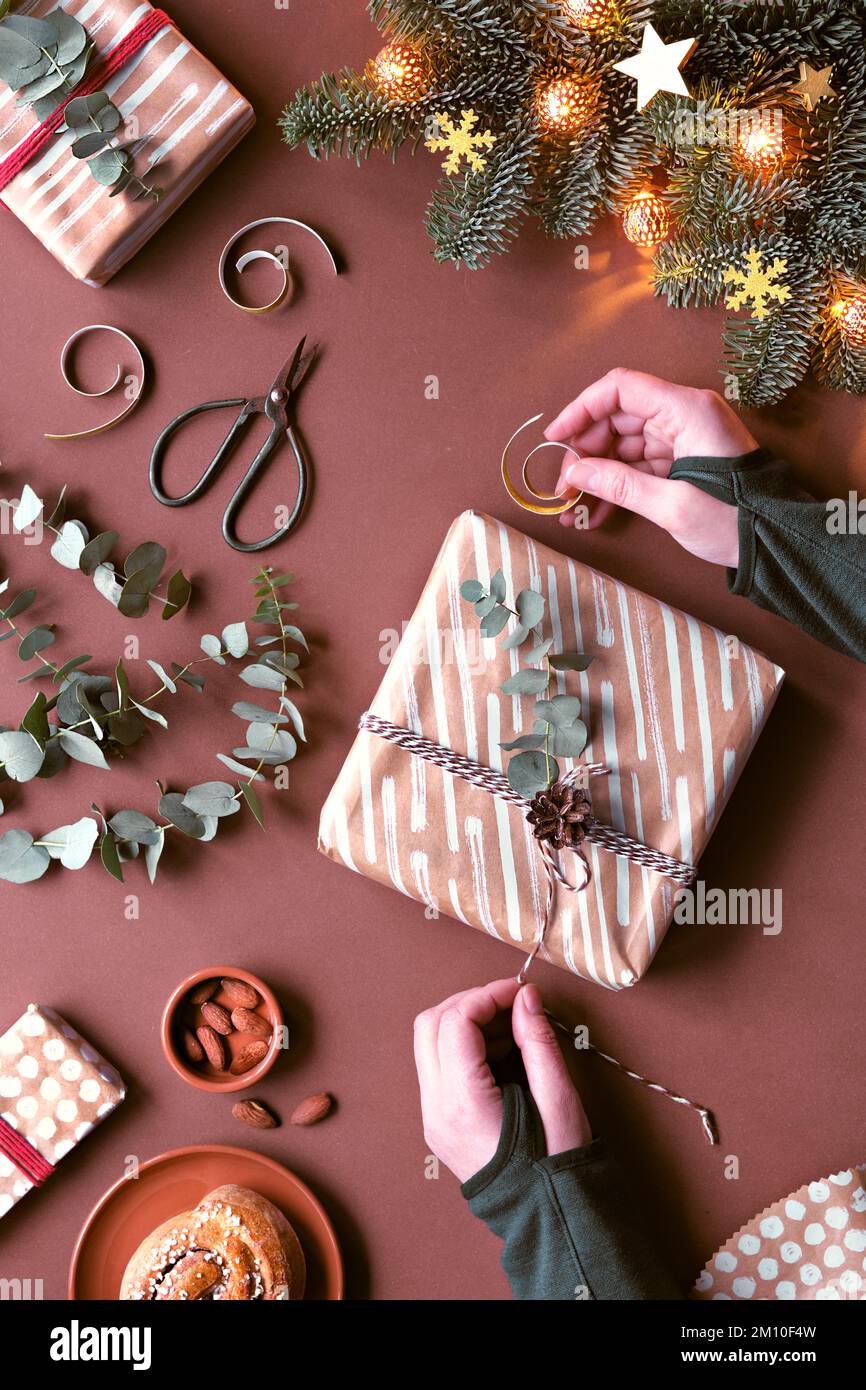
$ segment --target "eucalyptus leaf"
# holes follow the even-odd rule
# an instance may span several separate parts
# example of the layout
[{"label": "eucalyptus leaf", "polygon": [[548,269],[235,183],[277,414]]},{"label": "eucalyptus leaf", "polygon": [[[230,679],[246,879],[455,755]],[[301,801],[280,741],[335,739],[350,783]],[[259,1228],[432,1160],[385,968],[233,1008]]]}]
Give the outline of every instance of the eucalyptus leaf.
[{"label": "eucalyptus leaf", "polygon": [[170,677],[161,664],[154,660],[148,658],[147,663],[163,683],[166,689],[173,694],[177,694],[177,686],[174,680]]},{"label": "eucalyptus leaf", "polygon": [[146,726],[143,720],[133,711],[128,710],[118,713],[112,714],[108,721],[108,733],[114,741],[124,747],[130,747],[139,742],[144,734]]},{"label": "eucalyptus leaf", "polygon": [[104,770],[109,770],[109,765],[100,747],[92,740],[72,730],[65,729],[60,732],[58,736],[61,747],[72,758],[83,763],[100,768]]},{"label": "eucalyptus leaf", "polygon": [[127,578],[131,578],[140,571],[158,567],[160,574],[164,568],[167,553],[164,547],[153,541],[146,541],[135,547],[124,560],[124,574]]},{"label": "eucalyptus leaf", "polygon": [[225,627],[222,632],[222,647],[231,655],[236,658],[240,658],[246,655],[249,649],[249,638],[245,622],[238,622]]},{"label": "eucalyptus leaf", "polygon": [[283,692],[284,684],[284,678],[280,673],[268,666],[256,664],[245,668],[240,673],[240,678],[247,684],[254,688],[261,689],[266,689]]},{"label": "eucalyptus leaf", "polygon": [[265,781],[263,774],[254,771],[248,767],[225,754],[217,753],[217,758],[230,770],[248,779],[255,781]]},{"label": "eucalyptus leaf", "polygon": [[13,884],[24,884],[40,879],[50,865],[50,857],[47,850],[35,844],[32,834],[20,829],[12,829],[0,836],[0,879]]},{"label": "eucalyptus leaf", "polygon": [[251,783],[252,782],[243,782],[241,786],[241,793],[244,800],[249,807],[255,819],[262,829],[265,829],[263,813],[259,799]]},{"label": "eucalyptus leaf", "polygon": [[68,674],[92,659],[91,654],[84,654],[79,656],[71,658],[56,670],[52,678],[55,683],[58,683]]},{"label": "eucalyptus leaf", "polygon": [[490,582],[490,587],[489,591],[499,603],[504,603],[506,596],[506,584],[503,572],[500,568],[493,576]]},{"label": "eucalyptus leaf", "polygon": [[44,693],[38,692],[21,722],[21,730],[30,734],[38,743],[43,750],[50,737],[51,732],[46,713],[47,702]]},{"label": "eucalyptus leaf", "polygon": [[152,590],[159,580],[162,570],[162,564],[153,563],[138,570],[128,577],[123,587],[118,603],[120,613],[128,617],[135,618],[143,616],[147,611]]},{"label": "eucalyptus leaf", "polygon": [[126,166],[122,157],[115,149],[111,148],[97,155],[88,161],[88,166],[95,180],[101,185],[109,187],[117,181],[124,173]]},{"label": "eucalyptus leaf", "polygon": [[206,634],[201,638],[200,645],[203,652],[219,665],[225,665],[225,659],[221,656],[222,646],[218,638],[212,634]]},{"label": "eucalyptus leaf", "polygon": [[116,576],[114,569],[110,565],[104,564],[97,567],[93,574],[93,582],[98,592],[114,606],[118,608],[123,588]]},{"label": "eucalyptus leaf", "polygon": [[12,618],[17,616],[31,606],[37,595],[37,588],[29,588],[18,594],[3,611],[4,618]]},{"label": "eucalyptus leaf", "polygon": [[200,693],[205,689],[205,680],[203,676],[189,671],[175,662],[171,662],[172,672],[176,681],[185,683]]},{"label": "eucalyptus leaf", "polygon": [[61,489],[58,499],[55,505],[47,519],[46,524],[50,527],[59,527],[65,518],[67,486],[65,483]]},{"label": "eucalyptus leaf", "polygon": [[[291,700],[283,695],[280,702],[289,715],[291,719],[299,738],[306,743],[306,738],[303,720],[300,712]],[[274,716],[271,716],[273,722]]]},{"label": "eucalyptus leaf", "polygon": [[579,757],[583,752],[586,746],[588,734],[586,725],[581,720],[576,720],[568,726],[556,729],[553,741],[553,752],[558,755],[572,758]]},{"label": "eucalyptus leaf", "polygon": [[511,615],[505,607],[497,606],[490,611],[482,620],[480,624],[481,633],[486,638],[495,638],[507,624]]},{"label": "eucalyptus leaf", "polygon": [[73,97],[64,109],[64,117],[69,128],[85,128],[92,119],[97,119],[101,125],[102,112],[113,105],[106,91],[98,91],[87,95],[78,97]]},{"label": "eucalyptus leaf", "polygon": [[485,592],[483,586],[478,579],[467,579],[460,585],[460,595],[465,600],[474,603],[483,596]]},{"label": "eucalyptus leaf", "polygon": [[70,725],[77,723],[91,700],[98,700],[102,695],[113,687],[113,681],[107,677],[74,669],[62,683],[57,703],[58,716],[63,724]]},{"label": "eucalyptus leaf", "polygon": [[100,839],[100,855],[103,866],[109,874],[119,882],[123,883],[123,874],[118,852],[117,845],[113,836],[110,832],[106,831]]},{"label": "eucalyptus leaf", "polygon": [[92,817],[83,817],[77,822],[62,826],[46,833],[41,839],[51,859],[59,860],[63,867],[72,870],[79,870],[87,864],[99,834],[99,826]]},{"label": "eucalyptus leaf", "polygon": [[44,508],[44,504],[34,491],[29,484],[25,484],[18,504],[12,518],[12,523],[15,530],[22,531],[31,525],[41,514]]},{"label": "eucalyptus leaf", "polygon": [[248,726],[247,735],[248,747],[259,753],[272,754],[279,757],[279,761],[288,761],[294,758],[297,752],[297,743],[291,734],[284,730],[277,729],[273,723],[253,722]]},{"label": "eucalyptus leaf", "polygon": [[538,694],[547,688],[549,678],[547,672],[534,669],[520,669],[504,682],[501,688],[504,694]]},{"label": "eucalyptus leaf", "polygon": [[517,596],[515,604],[521,624],[528,629],[532,629],[540,622],[544,615],[546,604],[542,595],[530,588],[525,588]]},{"label": "eucalyptus leaf", "polygon": [[131,698],[130,703],[139,713],[149,720],[159,724],[162,728],[168,729],[168,721],[158,711],[149,709],[144,705],[137,702]]},{"label": "eucalyptus leaf", "polygon": [[160,827],[160,832],[154,842],[144,846],[144,856],[146,869],[150,883],[153,885],[156,879],[158,865],[165,846],[165,830]]},{"label": "eucalyptus leaf", "polygon": [[491,595],[487,595],[478,600],[474,605],[476,616],[480,619],[486,618],[497,606],[497,602],[495,596]]},{"label": "eucalyptus leaf", "polygon": [[217,781],[206,782],[189,788],[183,798],[183,806],[199,815],[220,817],[235,814],[240,808],[233,787],[228,783]]},{"label": "eucalyptus leaf", "polygon": [[68,757],[56,739],[52,738],[47,744],[44,751],[44,759],[37,776],[41,779],[50,779],[68,765]]},{"label": "eucalyptus leaf", "polygon": [[543,660],[549,652],[554,640],[550,638],[543,641],[529,652],[526,656],[527,662],[532,665],[537,664]]},{"label": "eucalyptus leaf", "polygon": [[8,777],[19,783],[27,782],[37,775],[42,764],[44,756],[43,750],[38,741],[27,731],[0,732],[0,760]]},{"label": "eucalyptus leaf", "polygon": [[558,695],[549,700],[537,701],[534,707],[534,714],[547,723],[559,728],[566,727],[571,724],[579,717],[581,710],[581,703],[578,697],[567,695]]},{"label": "eucalyptus leaf", "polygon": [[66,568],[75,570],[79,569],[79,560],[89,538],[87,530],[81,522],[75,520],[71,520],[63,523],[49,553],[61,565]]},{"label": "eucalyptus leaf", "polygon": [[159,832],[156,823],[148,816],[135,810],[121,810],[111,817],[108,823],[110,829],[119,840],[130,841],[140,844],[154,844],[159,837]]},{"label": "eucalyptus leaf", "polygon": [[70,151],[73,157],[79,159],[88,159],[94,155],[109,148],[110,136],[100,131],[96,131],[82,136],[73,143]]},{"label": "eucalyptus leaf", "polygon": [[529,735],[523,735],[510,742],[500,743],[499,747],[506,751],[523,750],[533,750],[543,748],[545,743],[545,734],[531,734]]},{"label": "eucalyptus leaf", "polygon": [[160,800],[158,809],[160,815],[185,834],[192,838],[200,840],[204,839],[206,834],[206,824],[205,819],[185,806],[182,793],[170,792],[163,795]]},{"label": "eucalyptus leaf", "polygon": [[57,60],[62,64],[66,64],[79,57],[86,47],[88,40],[87,31],[77,19],[58,7],[51,12],[50,21],[58,36],[56,54]]},{"label": "eucalyptus leaf", "polygon": [[531,799],[537,792],[544,789],[558,777],[558,766],[553,758],[546,759],[543,753],[535,751],[517,753],[508,763],[507,772],[508,781],[515,790],[527,799]]},{"label": "eucalyptus leaf", "polygon": [[302,631],[296,626],[287,624],[284,628],[286,635],[294,641],[303,646],[306,651],[309,652],[309,647],[306,639]]},{"label": "eucalyptus leaf", "polygon": [[286,715],[276,715],[265,708],[246,701],[234,703],[232,710],[240,718],[247,721],[268,721],[272,723],[279,722],[283,723],[288,722]]},{"label": "eucalyptus leaf", "polygon": [[55,640],[55,634],[48,625],[34,627],[21,641],[18,650],[18,655],[21,660],[28,660],[39,652],[52,645]]},{"label": "eucalyptus leaf", "polygon": [[79,557],[78,566],[85,575],[92,577],[96,569],[108,560],[118,539],[118,534],[112,530],[98,534],[86,544]]},{"label": "eucalyptus leaf", "polygon": [[192,586],[189,580],[179,569],[169,579],[166,591],[166,600],[162,615],[163,620],[168,620],[184,608],[189,601],[192,593]]},{"label": "eucalyptus leaf", "polygon": [[593,660],[592,655],[582,654],[575,651],[567,651],[548,658],[553,669],[559,671],[565,671],[570,670],[580,672],[586,670]]}]

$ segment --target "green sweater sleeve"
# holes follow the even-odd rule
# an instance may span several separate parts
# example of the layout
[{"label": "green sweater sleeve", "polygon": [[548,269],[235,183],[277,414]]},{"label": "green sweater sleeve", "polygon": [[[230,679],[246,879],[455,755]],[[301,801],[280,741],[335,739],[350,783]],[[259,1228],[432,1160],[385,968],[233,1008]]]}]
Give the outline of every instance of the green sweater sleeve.
[{"label": "green sweater sleeve", "polygon": [[515,1297],[528,1300],[618,1300],[679,1299],[683,1294],[666,1270],[627,1200],[626,1185],[598,1138],[586,1146],[549,1157],[545,1154],[543,1128],[530,1095],[513,1082],[503,1088],[504,1114],[498,1150],[490,1162],[461,1187],[473,1213],[504,1241],[501,1262]]},{"label": "green sweater sleeve", "polygon": [[739,568],[727,571],[730,590],[781,616],[822,642],[866,662],[866,535],[839,524],[838,511],[799,490],[786,465],[762,449],[733,459],[691,457],[675,460],[669,477],[689,482],[718,498],[738,506],[739,540]]}]

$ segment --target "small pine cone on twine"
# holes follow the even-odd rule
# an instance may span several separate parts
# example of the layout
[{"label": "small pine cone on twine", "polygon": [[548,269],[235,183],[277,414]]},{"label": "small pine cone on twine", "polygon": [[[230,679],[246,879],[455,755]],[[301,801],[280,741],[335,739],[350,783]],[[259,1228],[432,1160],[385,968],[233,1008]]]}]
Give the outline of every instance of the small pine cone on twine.
[{"label": "small pine cone on twine", "polygon": [[556,781],[536,794],[531,803],[526,819],[532,827],[534,836],[540,841],[550,844],[556,850],[576,847],[584,840],[591,816],[591,803],[587,791],[571,782]]}]

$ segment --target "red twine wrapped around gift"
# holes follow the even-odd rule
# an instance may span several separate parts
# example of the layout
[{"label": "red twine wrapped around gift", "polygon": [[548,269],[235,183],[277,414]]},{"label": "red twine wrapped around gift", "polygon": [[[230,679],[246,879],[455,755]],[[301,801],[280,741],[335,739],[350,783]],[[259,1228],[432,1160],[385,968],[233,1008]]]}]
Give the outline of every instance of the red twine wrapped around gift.
[{"label": "red twine wrapped around gift", "polygon": [[32,1185],[38,1187],[54,1172],[54,1168],[22,1135],[0,1116],[0,1153],[12,1162]]},{"label": "red twine wrapped around gift", "polygon": [[0,164],[0,195],[8,185],[31,161],[56,132],[61,124],[66,105],[74,98],[88,95],[101,89],[109,78],[126,64],[154,37],[173,22],[163,10],[155,9],[147,15],[106,55],[99,60],[74,90],[66,95],[55,111],[31,132]]}]

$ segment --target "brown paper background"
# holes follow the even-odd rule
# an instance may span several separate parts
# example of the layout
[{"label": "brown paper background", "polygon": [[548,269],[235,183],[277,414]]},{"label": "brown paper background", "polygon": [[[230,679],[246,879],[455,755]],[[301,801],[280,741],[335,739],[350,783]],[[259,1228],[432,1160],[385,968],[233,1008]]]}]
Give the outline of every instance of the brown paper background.
[{"label": "brown paper background", "polygon": [[[94,1202],[123,1172],[124,1158],[197,1142],[248,1143],[293,1167],[329,1206],[347,1253],[350,1295],[383,1298],[504,1298],[496,1240],[471,1218],[452,1178],[427,1179],[411,1044],[413,1015],[457,990],[509,971],[513,954],[456,921],[426,922],[415,904],[334,866],[316,852],[317,815],[353,740],[356,720],[381,680],[383,636],[409,618],[447,525],[467,506],[499,516],[538,539],[744,638],[788,673],[777,705],[702,861],[703,877],[714,886],[784,888],[782,934],[719,926],[672,928],[640,988],[613,996],[541,963],[538,978],[554,1011],[585,1018],[607,1051],[714,1107],[723,1144],[710,1150],[694,1117],[587,1058],[577,1073],[593,1125],[614,1147],[686,1292],[708,1257],[751,1215],[818,1173],[835,1172],[863,1152],[863,784],[866,761],[866,672],[727,591],[723,572],[692,557],[648,523],[627,518],[581,535],[519,512],[501,491],[498,454],[516,425],[538,410],[549,416],[596,376],[620,362],[701,386],[718,384],[720,313],[670,310],[645,288],[645,262],[608,221],[590,240],[590,269],[575,271],[573,244],[550,242],[529,225],[510,254],[476,275],[435,265],[420,222],[440,161],[372,155],[362,168],[283,149],[274,124],[294,85],[375,53],[379,39],[359,0],[293,0],[288,11],[240,0],[172,0],[179,26],[256,105],[258,127],[104,292],[76,285],[13,218],[3,223],[0,454],[4,488],[71,484],[90,521],[121,531],[121,548],[153,536],[195,575],[200,597],[188,616],[130,624],[38,550],[0,536],[2,564],[14,584],[43,586],[33,618],[61,623],[57,647],[113,663],[129,630],[157,661],[194,653],[201,633],[247,610],[250,564],[218,541],[228,479],[193,508],[168,511],[152,501],[145,482],[149,451],[163,425],[194,402],[264,389],[305,330],[324,344],[321,360],[301,394],[299,420],[315,460],[315,489],[306,523],[267,559],[299,574],[296,595],[315,653],[304,703],[312,744],[295,765],[289,794],[267,796],[268,833],[238,816],[213,844],[171,852],[155,891],[131,871],[128,891],[140,895],[139,922],[125,919],[125,892],[98,869],[49,876],[31,887],[0,886],[0,1014],[13,1019],[28,998],[48,1000],[117,1064],[130,1088],[122,1110],[65,1161],[55,1180],[0,1222],[0,1273],[45,1278],[45,1293],[62,1296],[75,1235]],[[223,1100],[190,1090],[167,1069],[158,1042],[158,1018],[168,994],[188,972],[221,959],[249,965],[279,990],[292,1026],[293,1048],[257,1092],[285,1115],[301,1097],[328,1087],[340,1102],[332,1118],[308,1132],[287,1127],[251,1141]],[[93,800],[150,808],[154,775],[184,786],[219,773],[213,753],[234,743],[237,679],[221,672],[202,704],[192,692],[168,710],[173,726],[101,779],[85,767],[14,793],[4,784],[8,824],[61,825]],[[750,418],[752,430],[791,459],[799,479],[821,497],[866,487],[866,402],[805,388],[781,406]],[[313,222],[346,258],[347,275],[335,281],[316,244],[289,237],[301,281],[295,304],[262,320],[242,318],[216,290],[218,252],[238,225],[274,210]],[[153,380],[137,413],[116,432],[71,446],[46,444],[42,432],[105,419],[107,403],[72,398],[55,369],[67,334],[96,318],[134,331],[151,357]],[[225,425],[208,421],[166,472],[175,491],[193,481]],[[19,718],[28,699],[12,643],[0,644],[3,722]],[[249,538],[270,531],[283,468],[277,461],[243,525]],[[82,352],[80,368],[92,390],[113,378],[118,352],[110,341]],[[248,295],[270,298],[275,280],[252,267]],[[739,1180],[725,1177],[725,1155],[739,1154]],[[439,400],[424,398],[427,375],[439,376]]]}]

